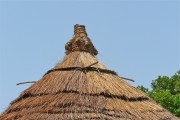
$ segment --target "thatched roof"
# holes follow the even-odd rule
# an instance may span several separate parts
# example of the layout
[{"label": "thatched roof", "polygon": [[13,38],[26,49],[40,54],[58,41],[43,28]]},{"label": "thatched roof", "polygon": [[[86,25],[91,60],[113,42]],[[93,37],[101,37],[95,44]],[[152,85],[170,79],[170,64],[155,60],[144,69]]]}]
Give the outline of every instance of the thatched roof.
[{"label": "thatched roof", "polygon": [[57,64],[54,68],[50,70],[39,80],[27,89],[21,93],[19,97],[13,101],[10,105],[0,116],[0,120],[12,120],[16,119],[21,120],[96,120],[154,120],[179,120],[170,113],[152,100],[145,94],[139,90],[132,86],[123,79],[117,75],[114,71],[110,70],[98,60],[95,56],[99,53],[95,48],[90,40],[87,36],[87,34],[85,30],[85,26],[79,25],[75,25],[75,29],[74,34],[70,41],[66,45],[66,55],[62,61]]}]

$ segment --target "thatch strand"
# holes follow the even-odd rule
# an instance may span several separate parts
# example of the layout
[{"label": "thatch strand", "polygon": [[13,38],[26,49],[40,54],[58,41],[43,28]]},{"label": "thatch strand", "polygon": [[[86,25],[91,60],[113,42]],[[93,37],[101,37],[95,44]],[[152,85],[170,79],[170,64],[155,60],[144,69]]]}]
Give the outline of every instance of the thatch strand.
[{"label": "thatch strand", "polygon": [[26,82],[22,82],[15,84],[18,85],[30,83],[35,83],[37,81],[30,81]]},{"label": "thatch strand", "polygon": [[127,80],[134,82],[135,82],[135,80],[128,78],[120,76],[120,78]]}]

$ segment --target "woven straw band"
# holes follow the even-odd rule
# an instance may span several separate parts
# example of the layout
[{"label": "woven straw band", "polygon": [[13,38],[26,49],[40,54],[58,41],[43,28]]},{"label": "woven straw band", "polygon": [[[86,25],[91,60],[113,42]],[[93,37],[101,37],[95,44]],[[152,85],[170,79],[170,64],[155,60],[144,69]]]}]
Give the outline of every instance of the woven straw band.
[{"label": "woven straw band", "polygon": [[111,70],[98,68],[94,67],[65,67],[67,68],[62,68],[52,69],[46,72],[44,76],[47,74],[52,73],[50,72],[61,71],[69,71],[76,70],[81,71],[85,73],[86,73],[90,71],[95,71],[101,73],[105,73],[110,74],[117,75],[117,73]]}]

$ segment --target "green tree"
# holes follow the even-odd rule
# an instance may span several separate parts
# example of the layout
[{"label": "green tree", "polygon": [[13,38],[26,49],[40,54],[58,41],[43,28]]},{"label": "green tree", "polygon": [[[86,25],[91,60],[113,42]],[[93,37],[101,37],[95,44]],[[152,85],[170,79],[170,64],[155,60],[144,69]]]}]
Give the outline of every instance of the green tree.
[{"label": "green tree", "polygon": [[146,89],[145,87],[141,85],[142,86],[137,86],[138,89],[146,93],[150,92],[149,91],[147,87]]},{"label": "green tree", "polygon": [[151,84],[152,90],[150,91],[146,88],[143,86],[136,87],[144,92],[158,103],[162,105],[165,108],[174,114],[178,117],[180,117],[180,71],[179,71],[172,76],[173,77],[163,76],[159,76],[157,79],[153,80]]}]

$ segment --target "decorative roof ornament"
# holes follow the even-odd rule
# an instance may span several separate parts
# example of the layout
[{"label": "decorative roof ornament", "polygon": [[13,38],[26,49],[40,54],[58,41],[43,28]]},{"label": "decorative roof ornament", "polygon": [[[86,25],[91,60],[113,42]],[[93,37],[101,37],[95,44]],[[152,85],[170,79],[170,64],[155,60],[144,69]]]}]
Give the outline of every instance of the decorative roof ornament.
[{"label": "decorative roof ornament", "polygon": [[68,54],[75,51],[83,51],[88,52],[93,55],[97,55],[98,53],[98,52],[92,43],[90,39],[87,35],[86,30],[84,25],[81,25],[77,24],[75,25],[74,26],[74,34],[70,40],[70,41],[67,42],[65,46],[66,52],[66,54]]}]

